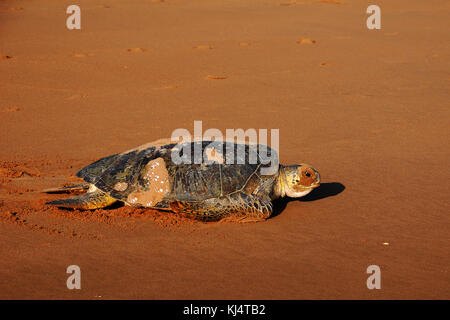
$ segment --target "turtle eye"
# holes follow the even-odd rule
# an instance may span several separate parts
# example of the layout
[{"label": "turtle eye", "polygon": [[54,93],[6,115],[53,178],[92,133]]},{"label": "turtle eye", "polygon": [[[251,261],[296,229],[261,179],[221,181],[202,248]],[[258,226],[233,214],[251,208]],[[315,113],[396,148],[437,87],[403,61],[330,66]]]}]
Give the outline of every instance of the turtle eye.
[{"label": "turtle eye", "polygon": [[306,171],[305,174],[306,177],[310,177],[312,175],[310,173]]}]

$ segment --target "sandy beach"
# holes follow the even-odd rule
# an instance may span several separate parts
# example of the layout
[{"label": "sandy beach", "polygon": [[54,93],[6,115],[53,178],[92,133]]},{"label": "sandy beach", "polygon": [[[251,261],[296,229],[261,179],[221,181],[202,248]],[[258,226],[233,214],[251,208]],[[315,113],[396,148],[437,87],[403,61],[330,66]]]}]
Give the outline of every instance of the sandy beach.
[{"label": "sandy beach", "polygon": [[[261,1],[249,0],[129,0],[77,1],[81,11],[81,30],[68,30],[66,9],[72,1],[2,0],[0,10],[0,299],[450,299],[450,170],[450,102],[450,3],[446,1],[375,1],[381,9],[381,30],[369,30],[366,25],[368,1],[348,0]],[[280,159],[283,164],[309,163],[320,171],[323,185],[304,198],[277,202],[274,216],[261,223],[199,222],[158,211],[123,207],[96,211],[62,210],[44,204],[64,196],[41,193],[42,189],[79,183],[76,172],[93,161],[168,136],[177,128],[192,130],[195,120],[201,120],[204,128],[279,129]],[[82,275],[82,290],[67,290],[68,265],[79,265]],[[381,290],[368,290],[366,268],[377,264],[381,270]]]}]

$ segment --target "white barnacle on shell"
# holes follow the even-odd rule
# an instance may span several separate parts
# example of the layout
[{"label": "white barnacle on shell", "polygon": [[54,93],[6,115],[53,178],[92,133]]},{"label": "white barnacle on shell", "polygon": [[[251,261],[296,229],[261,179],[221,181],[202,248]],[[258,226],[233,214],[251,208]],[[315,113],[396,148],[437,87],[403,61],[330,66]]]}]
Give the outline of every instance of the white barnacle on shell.
[{"label": "white barnacle on shell", "polygon": [[216,151],[216,148],[212,147],[214,148],[209,148],[205,150],[206,156],[208,161],[216,163],[223,164],[224,163],[224,159],[222,154]]},{"label": "white barnacle on shell", "polygon": [[124,191],[128,188],[128,184],[125,182],[118,182],[114,185],[113,189],[117,191]]},{"label": "white barnacle on shell", "polygon": [[130,201],[130,203],[136,203],[138,199],[136,198],[138,197],[133,197]]}]

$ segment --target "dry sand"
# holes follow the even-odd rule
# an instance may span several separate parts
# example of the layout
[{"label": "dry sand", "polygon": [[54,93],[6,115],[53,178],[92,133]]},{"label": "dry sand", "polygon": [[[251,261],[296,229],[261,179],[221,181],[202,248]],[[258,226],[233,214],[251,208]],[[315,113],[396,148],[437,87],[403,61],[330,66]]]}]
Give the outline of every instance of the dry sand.
[{"label": "dry sand", "polygon": [[[367,1],[258,1],[254,0],[78,1],[82,11],[82,31],[65,29],[66,9],[73,1],[0,1],[0,299],[49,298],[249,299],[358,298],[450,298],[449,141],[449,57],[450,3],[446,1],[375,1],[382,8],[382,29],[370,31],[365,27]],[[280,128],[280,154],[283,164],[305,162],[314,165],[322,174],[324,184],[303,200],[279,203],[277,215],[263,223],[203,223],[174,218],[171,214],[125,208],[90,212],[57,210],[43,204],[60,196],[39,193],[42,189],[77,182],[73,174],[92,161],[167,136],[177,127],[192,130],[193,120],[202,120],[204,128]],[[366,268],[374,263],[382,269],[381,291],[366,289]],[[82,290],[66,289],[66,267],[73,264],[81,266]]]}]

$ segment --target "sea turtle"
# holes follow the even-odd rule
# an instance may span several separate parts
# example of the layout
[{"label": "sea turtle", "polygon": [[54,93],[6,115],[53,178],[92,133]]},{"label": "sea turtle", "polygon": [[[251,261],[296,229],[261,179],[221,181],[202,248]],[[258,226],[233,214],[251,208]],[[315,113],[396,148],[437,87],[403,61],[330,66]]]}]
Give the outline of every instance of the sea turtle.
[{"label": "sea turtle", "polygon": [[[282,197],[302,197],[320,184],[320,175],[314,168],[305,164],[283,166],[278,164],[278,156],[275,150],[263,145],[221,141],[196,141],[177,144],[168,139],[147,144],[132,150],[102,158],[79,171],[76,175],[85,180],[88,184],[47,190],[45,192],[79,190],[88,190],[84,194],[46,203],[60,207],[80,209],[94,209],[106,207],[118,201],[134,207],[143,207],[170,211],[201,220],[210,221],[219,220],[226,217],[232,217],[243,220],[264,220],[272,214],[272,200]],[[267,174],[274,162],[276,166],[272,173]],[[261,157],[263,149],[265,160]],[[268,170],[262,175],[262,169]],[[174,159],[173,153],[179,157]]]}]

